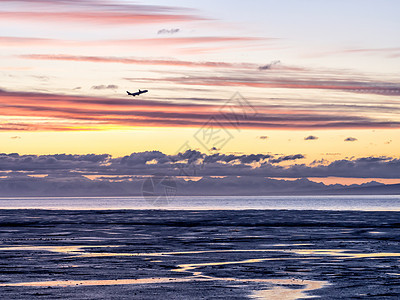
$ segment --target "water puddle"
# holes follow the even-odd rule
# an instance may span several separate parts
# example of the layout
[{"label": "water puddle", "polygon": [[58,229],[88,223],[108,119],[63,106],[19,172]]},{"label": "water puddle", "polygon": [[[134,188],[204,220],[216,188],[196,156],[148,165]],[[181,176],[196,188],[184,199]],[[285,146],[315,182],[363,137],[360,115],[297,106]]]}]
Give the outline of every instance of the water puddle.
[{"label": "water puddle", "polygon": [[329,256],[335,256],[341,258],[370,258],[391,257],[400,257],[400,253],[383,252],[373,253],[359,253],[349,252],[349,250],[333,249],[308,249],[306,250],[292,250],[292,253],[293,252],[300,255],[306,255]]},{"label": "water puddle", "polygon": [[82,253],[86,252],[82,249],[85,248],[100,248],[119,247],[117,246],[99,246],[93,245],[95,246],[20,246],[4,247],[0,247],[0,251],[46,251],[59,253],[64,254],[71,254]]},{"label": "water puddle", "polygon": [[[121,247],[117,245],[107,245],[103,246],[93,245],[77,245],[73,246],[22,246],[0,247],[0,251],[48,251],[57,253],[74,255],[76,257],[98,257],[121,256],[141,256],[150,257],[155,256],[155,257],[175,255],[208,254],[206,253],[223,253],[246,252],[252,253],[255,252],[276,252],[293,253],[298,255],[323,256],[335,256],[339,258],[368,258],[391,257],[400,257],[400,253],[383,252],[373,253],[361,253],[349,252],[353,250],[339,249],[238,249],[216,250],[192,251],[184,251],[144,253],[129,253],[107,252],[88,252],[83,248],[110,248]],[[260,261],[272,259],[282,259],[280,258],[263,258],[256,261]],[[272,246],[284,246],[278,244]],[[293,257],[290,259],[299,259]],[[308,257],[311,259],[315,257]]]},{"label": "water puddle", "polygon": [[[361,253],[349,252],[353,250],[339,249],[238,249],[216,250],[192,251],[184,251],[144,253],[129,253],[107,252],[88,252],[83,248],[110,248],[121,247],[117,245],[106,245],[102,246],[94,245],[76,245],[74,246],[22,246],[0,247],[0,251],[47,251],[65,254],[73,255],[76,257],[98,257],[121,256],[137,256],[154,257],[177,255],[203,254],[212,253],[223,253],[246,252],[250,253],[257,252],[277,252],[292,253],[303,256],[310,255],[309,259],[314,259],[314,256],[335,256],[339,258],[369,258],[392,257],[400,257],[400,253],[383,252],[373,253]],[[274,260],[281,259],[283,258],[263,258],[254,260],[252,261],[256,262],[273,259]],[[228,262],[223,264],[236,263],[234,262]],[[300,259],[298,258],[292,257],[291,259]]]},{"label": "water puddle", "polygon": [[[309,291],[320,289],[327,285],[327,282],[323,281],[318,281],[302,280],[294,279],[290,280],[290,283],[284,283],[288,280],[279,279],[275,279],[272,283],[276,284],[271,289],[254,291],[250,298],[256,299],[271,300],[269,299],[290,300],[308,298],[314,298],[306,294]],[[291,285],[295,288],[288,288],[287,285]],[[280,286],[284,284],[287,286]]]},{"label": "water puddle", "polygon": [[[0,286],[62,287],[99,285],[155,284],[166,283],[200,281],[219,281],[239,283],[241,285],[247,285],[252,291],[251,298],[256,299],[289,299],[310,298],[309,291],[320,289],[329,284],[327,281],[318,281],[294,279],[278,279],[226,278],[211,276],[204,273],[198,268],[217,266],[248,264],[258,263],[266,261],[279,260],[302,260],[319,259],[330,256],[332,260],[339,259],[376,259],[384,257],[400,257],[400,253],[383,252],[371,253],[360,253],[355,250],[345,249],[244,249],[209,250],[142,253],[86,252],[90,250],[94,252],[96,248],[115,248],[120,246],[112,245],[105,246],[85,245],[75,245],[73,246],[22,246],[0,247],[0,251],[46,251],[67,254],[76,258],[91,257],[136,256],[143,257],[151,262],[156,263],[162,262],[161,258],[164,256],[185,255],[189,257],[186,258],[190,263],[190,255],[216,253],[256,253],[277,254],[277,257],[271,257],[251,258],[234,261],[216,261],[212,262],[180,264],[171,271],[188,273],[186,277],[170,278],[153,278],[131,279],[101,280],[91,280],[73,281],[75,280],[32,282],[8,283],[0,284]],[[270,246],[274,247],[289,246],[293,245],[276,244]],[[399,276],[399,273],[391,273],[392,276]],[[208,259],[213,255],[207,255]],[[282,257],[283,252],[287,255]]]},{"label": "water puddle", "polygon": [[0,286],[17,286],[40,287],[60,287],[83,286],[90,286],[113,285],[150,284],[154,284],[176,282],[185,282],[194,281],[200,279],[192,278],[146,278],[142,279],[126,279],[104,280],[84,280],[76,281],[72,280],[56,281],[27,282],[0,284]]},{"label": "water puddle", "polygon": [[[242,264],[255,263],[269,260],[300,259],[311,259],[309,258],[261,258],[259,259],[250,259],[239,261],[219,262],[215,262],[192,264],[186,264],[178,265],[179,268],[171,271],[182,272],[190,272],[194,278],[201,278],[216,281],[235,282],[239,282],[242,284],[258,283],[270,286],[270,289],[254,290],[251,296],[254,299],[263,299],[267,300],[272,299],[288,300],[293,299],[306,298],[310,297],[306,293],[307,291],[316,290],[328,285],[328,281],[317,281],[293,279],[254,279],[224,278],[205,275],[200,271],[194,270],[200,267],[211,266],[217,266],[233,264]],[[293,288],[289,288],[286,286],[293,286]]]}]

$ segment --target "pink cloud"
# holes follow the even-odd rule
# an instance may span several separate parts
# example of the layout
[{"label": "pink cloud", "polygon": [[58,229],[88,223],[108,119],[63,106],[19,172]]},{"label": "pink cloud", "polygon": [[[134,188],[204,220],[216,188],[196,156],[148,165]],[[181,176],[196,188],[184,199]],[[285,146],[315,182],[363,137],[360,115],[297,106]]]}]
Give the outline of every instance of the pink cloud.
[{"label": "pink cloud", "polygon": [[68,23],[72,22],[102,24],[125,25],[132,25],[153,23],[182,22],[200,20],[205,20],[205,18],[187,15],[169,14],[149,14],[141,13],[109,12],[0,12],[0,18],[3,19],[23,21],[28,21],[30,20],[38,22],[53,22],[57,23],[62,22]]},{"label": "pink cloud", "polygon": [[56,40],[50,39],[38,38],[18,37],[10,37],[0,36],[0,46],[4,47],[5,46],[17,46],[34,45],[38,45],[51,44],[55,42],[56,42]]},{"label": "pink cloud", "polygon": [[139,47],[145,50],[149,47],[169,47],[181,53],[194,55],[202,53],[221,51],[225,51],[229,49],[239,49],[245,47],[257,45],[264,43],[268,43],[276,39],[267,38],[230,36],[216,36],[212,37],[202,36],[198,37],[164,38],[138,39],[100,40],[84,41],[51,39],[24,37],[14,37],[0,36],[0,47],[40,47],[44,46],[57,48],[62,47],[103,47],[121,47],[137,49]]},{"label": "pink cloud", "polygon": [[201,20],[205,20],[205,18],[188,14],[187,13],[194,11],[185,8],[168,6],[152,5],[104,1],[93,1],[85,0],[79,1],[35,0],[31,1],[25,0],[7,0],[8,3],[21,4],[9,7],[14,9],[12,10],[0,12],[0,18],[5,19],[21,21],[56,22],[72,22],[102,24],[113,24],[117,25],[128,24],[139,24],[169,22],[175,22]]},{"label": "pink cloud", "polygon": [[329,78],[325,79],[317,78],[305,79],[296,75],[294,76],[283,78],[260,75],[248,74],[242,74],[242,77],[234,76],[204,76],[206,77],[196,76],[177,77],[150,79],[152,78],[145,78],[136,80],[147,81],[157,80],[177,84],[201,86],[229,86],[263,88],[298,89],[334,90],[358,93],[364,93],[386,95],[391,96],[396,95],[400,95],[400,84],[391,83],[368,81],[361,82],[352,80],[351,78],[341,78],[337,79]]},{"label": "pink cloud", "polygon": [[108,63],[138,64],[141,65],[159,65],[172,66],[195,67],[230,68],[240,68],[255,69],[259,65],[247,63],[239,63],[217,62],[202,62],[188,61],[176,60],[154,59],[130,58],[87,56],[58,55],[46,55],[34,54],[32,55],[20,55],[19,57],[27,59],[46,60],[53,60],[72,61],[85,62]]},{"label": "pink cloud", "polygon": [[[53,94],[20,92],[9,92],[0,90],[0,104],[2,108],[0,114],[4,116],[25,117],[34,117],[49,118],[48,122],[34,122],[30,119],[21,123],[7,123],[2,126],[3,130],[100,130],[108,125],[117,126],[145,126],[168,127],[202,127],[213,117],[217,119],[220,124],[227,128],[236,127],[231,122],[233,115],[229,112],[221,114],[219,105],[187,103],[174,103],[162,101],[118,98],[91,97]],[[239,125],[243,128],[264,129],[270,128],[289,129],[347,128],[400,128],[400,122],[382,120],[363,116],[348,115],[341,113],[327,113],[303,110],[294,110],[279,108],[271,108],[263,106],[254,106],[257,113],[242,119]],[[239,105],[237,109],[244,109]]]}]

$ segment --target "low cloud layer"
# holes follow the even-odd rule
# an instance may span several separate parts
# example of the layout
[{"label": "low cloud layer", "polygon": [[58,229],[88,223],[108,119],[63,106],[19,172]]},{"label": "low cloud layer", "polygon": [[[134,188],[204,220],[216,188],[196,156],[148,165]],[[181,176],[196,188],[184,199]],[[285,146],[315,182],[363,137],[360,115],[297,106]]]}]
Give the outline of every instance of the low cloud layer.
[{"label": "low cloud layer", "polygon": [[336,160],[328,164],[323,161],[306,165],[302,160],[306,157],[302,154],[285,155],[259,154],[240,155],[236,154],[207,154],[194,150],[189,150],[175,155],[168,155],[158,151],[152,151],[133,153],[129,155],[115,158],[108,154],[101,154],[73,155],[69,154],[39,155],[0,154],[0,175],[7,176],[20,173],[31,175],[82,175],[145,176],[157,173],[164,173],[176,176],[182,175],[195,176],[236,176],[294,178],[315,177],[382,178],[400,178],[400,159],[388,157],[365,157],[361,158]]},{"label": "low cloud layer", "polygon": [[[328,164],[316,163],[309,165],[302,163],[303,154],[280,156],[268,154],[259,154],[243,155],[218,153],[209,155],[193,150],[173,155],[167,155],[159,151],[141,152],[115,158],[108,154],[68,155],[70,154],[38,155],[0,154],[0,196],[54,196],[137,195],[141,194],[141,187],[145,179],[155,174],[166,174],[173,177],[179,185],[181,195],[257,195],[347,193],[368,193],[372,190],[382,193],[400,193],[400,189],[395,185],[387,185],[376,183],[346,186],[336,184],[329,186],[307,180],[307,177],[400,178],[400,160],[388,157],[368,157],[344,160],[338,160]],[[297,180],[277,180],[272,178],[292,178]]]}]

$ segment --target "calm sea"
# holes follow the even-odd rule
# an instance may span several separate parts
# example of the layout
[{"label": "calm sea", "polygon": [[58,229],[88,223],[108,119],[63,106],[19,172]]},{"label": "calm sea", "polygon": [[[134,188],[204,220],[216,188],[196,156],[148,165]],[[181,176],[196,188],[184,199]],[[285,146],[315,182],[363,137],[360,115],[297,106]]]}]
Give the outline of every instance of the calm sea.
[{"label": "calm sea", "polygon": [[393,196],[387,195],[377,196],[372,196],[205,196],[179,196],[168,199],[164,197],[157,198],[129,197],[56,197],[16,198],[0,198],[0,209],[61,209],[84,210],[131,209],[153,209],[184,210],[228,210],[267,209],[278,210],[282,209],[289,210],[346,210],[369,211],[400,211],[400,195]]}]

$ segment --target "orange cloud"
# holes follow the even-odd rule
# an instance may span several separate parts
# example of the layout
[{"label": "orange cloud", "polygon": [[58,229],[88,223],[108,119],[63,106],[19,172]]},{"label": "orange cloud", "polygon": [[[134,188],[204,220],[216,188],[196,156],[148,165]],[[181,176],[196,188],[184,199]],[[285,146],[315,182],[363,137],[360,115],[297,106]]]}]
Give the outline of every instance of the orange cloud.
[{"label": "orange cloud", "polygon": [[[0,89],[1,115],[21,118],[25,122],[15,123],[0,123],[1,130],[100,130],[118,126],[195,127],[203,127],[212,117],[221,126],[228,128],[238,126],[232,123],[233,119],[239,117],[239,127],[246,128],[262,129],[269,128],[291,129],[322,128],[400,128],[400,123],[350,115],[327,113],[318,113],[311,111],[286,111],[282,109],[272,109],[265,106],[256,106],[252,108],[251,113],[246,115],[230,111],[221,111],[220,105],[210,105],[190,103],[173,103],[160,101],[112,98],[91,97],[37,93],[17,92],[8,92]],[[34,121],[30,118],[47,118],[46,122]],[[243,107],[238,103],[232,108],[242,111]]]}]

